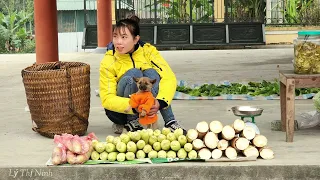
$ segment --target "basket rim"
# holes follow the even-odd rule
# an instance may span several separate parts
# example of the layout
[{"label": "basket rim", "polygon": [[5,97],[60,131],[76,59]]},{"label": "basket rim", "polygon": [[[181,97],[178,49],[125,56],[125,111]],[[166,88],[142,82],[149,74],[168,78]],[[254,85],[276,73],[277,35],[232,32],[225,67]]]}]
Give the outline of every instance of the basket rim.
[{"label": "basket rim", "polygon": [[28,73],[37,73],[46,72],[50,72],[65,71],[66,69],[67,68],[52,69],[36,70],[32,70],[32,68],[37,66],[46,65],[55,64],[60,62],[62,65],[70,63],[74,64],[78,64],[80,66],[72,66],[68,68],[71,70],[77,68],[87,68],[91,66],[87,63],[81,62],[63,61],[58,61],[56,62],[51,62],[36,64],[34,64],[23,69],[22,71]]}]

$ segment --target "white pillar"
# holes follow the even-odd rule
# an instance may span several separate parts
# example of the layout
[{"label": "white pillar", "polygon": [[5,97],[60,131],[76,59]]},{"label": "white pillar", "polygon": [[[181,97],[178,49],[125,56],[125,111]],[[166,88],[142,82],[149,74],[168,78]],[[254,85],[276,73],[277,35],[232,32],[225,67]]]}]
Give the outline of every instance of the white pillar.
[{"label": "white pillar", "polygon": [[278,21],[280,25],[281,24],[285,21],[284,20],[283,17],[284,19],[283,13],[284,15],[283,8],[284,4],[283,0],[278,0],[279,2],[278,9],[277,7],[278,16],[276,17],[280,20]]},{"label": "white pillar", "polygon": [[266,14],[267,24],[270,24],[271,22],[271,17],[272,19],[271,13],[272,15],[271,11],[272,11],[271,5],[272,1],[271,3],[272,0],[266,0]]}]

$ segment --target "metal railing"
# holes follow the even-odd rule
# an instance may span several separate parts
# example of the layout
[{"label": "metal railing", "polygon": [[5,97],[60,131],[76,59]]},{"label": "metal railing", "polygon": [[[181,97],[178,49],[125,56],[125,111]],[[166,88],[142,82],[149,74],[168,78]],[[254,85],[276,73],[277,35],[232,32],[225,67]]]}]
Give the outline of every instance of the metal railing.
[{"label": "metal railing", "polygon": [[303,25],[305,26],[320,25],[320,0],[267,0],[266,7],[266,13],[265,20],[267,25],[276,25],[280,26],[289,25]]},{"label": "metal railing", "polygon": [[146,24],[173,24],[196,23],[228,22],[263,22],[264,16],[264,0],[193,0],[116,0],[116,19],[118,20],[126,17],[131,14],[135,14],[141,19],[141,23]]},{"label": "metal railing", "polygon": [[226,4],[225,3],[226,13],[226,18],[225,22],[230,22],[228,23],[235,22],[263,22],[264,20],[264,14],[265,4],[264,0],[225,0]]}]

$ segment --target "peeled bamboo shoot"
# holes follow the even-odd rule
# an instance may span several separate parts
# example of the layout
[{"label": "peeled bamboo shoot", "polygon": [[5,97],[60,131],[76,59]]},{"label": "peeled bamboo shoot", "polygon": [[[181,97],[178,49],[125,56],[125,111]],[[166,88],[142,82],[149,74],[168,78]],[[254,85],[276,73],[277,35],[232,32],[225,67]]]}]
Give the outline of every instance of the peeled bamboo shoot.
[{"label": "peeled bamboo shoot", "polygon": [[232,125],[232,126],[234,129],[236,133],[238,133],[242,131],[244,129],[245,125],[244,121],[240,119],[236,119]]},{"label": "peeled bamboo shoot", "polygon": [[241,137],[236,137],[238,138],[234,138],[231,142],[231,146],[237,150],[242,150],[246,149],[249,145],[249,140],[245,138]]},{"label": "peeled bamboo shoot", "polygon": [[210,150],[207,148],[201,148],[203,149],[199,150],[198,154],[200,159],[206,159],[206,160],[211,158],[212,154]]},{"label": "peeled bamboo shoot", "polygon": [[198,132],[198,139],[202,139],[209,130],[209,126],[207,122],[206,121],[202,121],[198,123],[197,122],[196,129]]},{"label": "peeled bamboo shoot", "polygon": [[251,127],[249,126],[245,126],[245,127],[242,132],[241,135],[243,137],[247,138],[248,140],[252,140],[256,135],[256,134],[255,130]]},{"label": "peeled bamboo shoot", "polygon": [[274,153],[270,148],[264,147],[259,149],[260,157],[264,159],[269,160],[274,158]]},{"label": "peeled bamboo shoot", "polygon": [[267,145],[267,138],[265,136],[261,135],[255,135],[257,136],[253,139],[252,143],[257,147],[263,147]]},{"label": "peeled bamboo shoot", "polygon": [[199,150],[204,147],[205,147],[204,142],[200,139],[195,139],[192,143],[194,151],[195,150]]},{"label": "peeled bamboo shoot", "polygon": [[223,150],[215,149],[212,151],[212,157],[213,159],[217,159],[221,158],[222,154],[223,154],[222,151]]},{"label": "peeled bamboo shoot", "polygon": [[227,158],[232,159],[236,159],[237,157],[237,153],[236,149],[232,148],[234,147],[229,146],[225,151],[225,156],[226,154]]},{"label": "peeled bamboo shoot", "polygon": [[252,156],[257,158],[259,156],[259,152],[257,148],[251,145],[249,145],[246,149],[242,151],[243,153],[246,157],[252,157]]},{"label": "peeled bamboo shoot", "polygon": [[223,139],[219,140],[219,141],[217,145],[217,147],[219,150],[223,150],[227,149],[228,145],[229,147],[229,142],[227,140]]},{"label": "peeled bamboo shoot", "polygon": [[223,127],[221,134],[222,134],[222,138],[226,140],[230,140],[234,138],[235,136],[235,130],[229,125],[227,125]]},{"label": "peeled bamboo shoot", "polygon": [[189,129],[187,132],[186,138],[187,136],[187,140],[190,144],[193,140],[197,139],[198,135],[198,131],[194,129]]},{"label": "peeled bamboo shoot", "polygon": [[221,132],[223,128],[223,124],[219,121],[215,121],[217,120],[213,121],[212,121],[209,126],[210,127],[210,131],[212,131],[212,132],[217,134]]},{"label": "peeled bamboo shoot", "polygon": [[204,139],[204,143],[206,146],[207,147],[211,149],[212,149],[216,148],[219,140],[218,139],[215,133],[211,132],[209,132],[205,135]]}]

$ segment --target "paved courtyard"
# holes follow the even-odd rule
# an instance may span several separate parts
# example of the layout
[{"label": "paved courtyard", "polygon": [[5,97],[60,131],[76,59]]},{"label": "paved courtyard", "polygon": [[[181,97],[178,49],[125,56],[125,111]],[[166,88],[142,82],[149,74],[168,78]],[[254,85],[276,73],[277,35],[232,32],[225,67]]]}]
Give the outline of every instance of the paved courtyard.
[{"label": "paved courtyard", "polygon": [[[271,131],[270,122],[280,119],[280,105],[279,100],[256,100],[252,101],[232,100],[173,100],[173,110],[177,119],[187,128],[194,128],[197,122],[205,120],[206,121],[219,120],[225,124],[231,123],[236,117],[229,108],[236,105],[252,105],[264,108],[262,116],[256,118],[256,122],[262,134],[268,138],[268,145],[275,151],[275,159],[271,160],[258,159],[257,161],[232,163],[228,162],[210,163],[172,163],[156,165],[144,165],[134,166],[112,165],[80,166],[64,168],[60,167],[49,168],[53,175],[49,178],[54,179],[78,178],[83,179],[102,179],[102,175],[107,179],[140,179],[144,178],[167,179],[181,179],[180,175],[185,175],[185,179],[206,179],[212,176],[210,172],[215,173],[215,179],[299,179],[305,177],[316,179],[320,179],[320,155],[319,151],[320,137],[320,126],[314,128],[296,131],[293,144],[285,142],[285,133],[280,131]],[[21,75],[21,70],[35,62],[35,54],[15,54],[13,55],[0,55],[0,90],[1,96],[0,107],[2,115],[0,130],[0,141],[2,145],[0,160],[0,179],[9,179],[16,168],[37,168],[48,170],[45,165],[52,152],[54,145],[52,140],[37,134],[31,130],[32,126],[30,114],[24,110],[27,105]],[[288,47],[283,49],[253,49],[231,50],[219,50],[161,51],[162,56],[168,61],[179,80],[184,80],[191,84],[198,83],[219,82],[225,80],[233,82],[272,80],[278,77],[278,69],[292,69],[293,49]],[[98,54],[83,52],[82,53],[60,54],[60,61],[79,61],[89,63],[91,67],[91,105],[88,132],[93,132],[103,141],[108,134],[113,134],[110,123],[101,107],[99,98],[95,96],[95,91],[98,87],[99,76],[98,72],[100,60],[103,58],[103,54]],[[312,100],[296,100],[296,115],[313,110]],[[236,169],[240,171],[232,175],[227,171]],[[163,174],[165,170],[176,172],[176,174]],[[154,174],[146,173],[152,167]],[[164,125],[160,119],[160,128]]]}]

